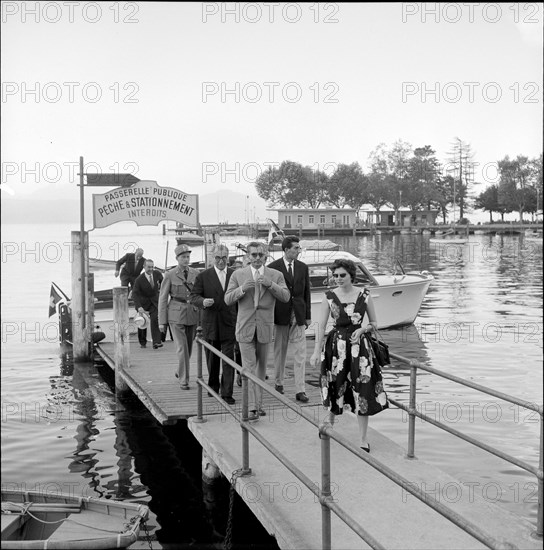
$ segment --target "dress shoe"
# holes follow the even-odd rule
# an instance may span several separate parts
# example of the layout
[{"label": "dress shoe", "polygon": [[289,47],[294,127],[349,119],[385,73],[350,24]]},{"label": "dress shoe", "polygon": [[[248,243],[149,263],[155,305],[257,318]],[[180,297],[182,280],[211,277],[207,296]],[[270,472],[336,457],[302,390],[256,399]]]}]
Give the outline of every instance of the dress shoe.
[{"label": "dress shoe", "polygon": [[370,453],[370,445],[369,443],[367,447],[361,446],[360,448],[365,451],[365,452]]},{"label": "dress shoe", "polygon": [[248,420],[251,421],[259,420],[259,416],[257,412],[258,411],[250,411],[248,415]]},{"label": "dress shoe", "polygon": [[153,344],[153,349],[157,349],[163,347],[163,344],[161,343],[159,344]]},{"label": "dress shoe", "polygon": [[284,394],[284,389],[283,385],[275,385],[275,389],[278,393],[283,394]]},{"label": "dress shoe", "polygon": [[231,397],[223,397],[223,399],[226,403],[231,405],[235,404],[235,399]]},{"label": "dress shoe", "polygon": [[189,390],[190,388],[191,387],[187,384],[183,384],[180,386],[182,390]]},{"label": "dress shoe", "polygon": [[299,401],[300,401],[305,403],[309,401],[309,399],[304,392],[302,392],[296,394],[296,400]]},{"label": "dress shoe", "polygon": [[142,348],[146,348],[146,344],[140,344],[141,349]]}]

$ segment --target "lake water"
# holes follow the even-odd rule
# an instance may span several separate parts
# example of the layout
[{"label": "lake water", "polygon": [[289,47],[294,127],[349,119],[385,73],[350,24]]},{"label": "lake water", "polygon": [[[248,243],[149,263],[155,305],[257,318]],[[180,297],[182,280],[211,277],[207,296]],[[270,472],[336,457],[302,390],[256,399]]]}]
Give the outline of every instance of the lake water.
[{"label": "lake water", "polygon": [[[70,231],[79,229],[65,224],[53,225],[3,225],[2,231],[2,485],[125,499],[149,504],[157,516],[159,540],[165,545],[190,544],[220,547],[225,525],[228,483],[214,495],[215,505],[201,487],[200,448],[184,424],[162,428],[137,401],[117,402],[108,379],[112,373],[92,365],[73,365],[59,353],[57,317],[47,317],[51,280],[70,295]],[[407,270],[429,270],[435,277],[414,325],[381,333],[395,353],[533,403],[542,404],[542,241],[529,240],[522,235],[471,236],[467,245],[438,245],[425,236],[381,235],[335,239],[347,250],[361,257],[373,273],[390,271],[397,257]],[[534,465],[538,465],[540,427],[538,414],[421,371],[418,377],[418,408],[432,417]],[[473,491],[536,523],[536,479],[528,473],[419,420],[416,424],[416,457],[439,466],[460,481],[459,486],[425,488],[446,504],[457,499],[460,491]],[[174,238],[162,236],[159,228],[137,228],[131,223],[90,233],[91,256],[115,260],[138,245],[160,266],[173,263]],[[277,547],[238,500],[235,505],[234,537],[238,547]],[[408,426],[406,415],[395,408],[372,418],[369,424],[406,448]],[[399,401],[408,402],[409,368],[396,364],[384,373],[388,393]],[[98,271],[95,276],[95,289],[109,288],[116,282],[111,271]]]}]

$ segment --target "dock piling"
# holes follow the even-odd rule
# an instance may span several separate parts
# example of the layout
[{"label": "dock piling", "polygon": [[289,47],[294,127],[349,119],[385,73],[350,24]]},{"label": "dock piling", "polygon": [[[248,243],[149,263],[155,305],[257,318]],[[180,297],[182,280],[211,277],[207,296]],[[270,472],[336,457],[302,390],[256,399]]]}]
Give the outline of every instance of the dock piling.
[{"label": "dock piling", "polygon": [[115,383],[116,393],[119,393],[128,391],[128,386],[121,373],[129,367],[130,363],[129,328],[128,297],[128,287],[113,287],[113,305],[114,341],[115,349],[114,353],[115,371]]},{"label": "dock piling", "polygon": [[85,274],[82,265],[87,265],[88,243],[88,232],[72,231],[71,236],[72,266],[72,278],[71,282],[72,294],[71,308],[72,316],[72,328],[73,358],[74,362],[88,362],[91,358],[90,356],[91,328],[85,318],[83,312],[86,308],[86,297],[85,289],[87,286],[84,282]]}]

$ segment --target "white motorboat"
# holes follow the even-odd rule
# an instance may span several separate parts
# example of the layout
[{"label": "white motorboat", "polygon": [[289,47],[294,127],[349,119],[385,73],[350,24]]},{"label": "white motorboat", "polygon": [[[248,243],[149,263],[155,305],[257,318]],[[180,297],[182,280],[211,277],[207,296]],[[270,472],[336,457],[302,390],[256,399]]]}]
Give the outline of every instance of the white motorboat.
[{"label": "white motorboat", "polygon": [[[378,328],[383,329],[412,324],[416,318],[425,296],[434,277],[428,272],[414,272],[385,275],[372,275],[360,259],[348,252],[342,251],[322,251],[304,250],[298,259],[308,265],[310,273],[312,309],[312,320],[319,320],[319,309],[324,293],[328,288],[332,288],[334,284],[330,267],[336,259],[349,259],[355,263],[358,271],[355,286],[368,286],[374,303],[378,322]],[[313,332],[314,328],[310,327],[306,334]]]},{"label": "white motorboat", "polygon": [[435,232],[435,237],[429,239],[429,242],[433,243],[448,244],[465,244],[468,242],[468,238],[457,236],[453,228],[451,228],[445,231],[439,231],[441,230]]}]

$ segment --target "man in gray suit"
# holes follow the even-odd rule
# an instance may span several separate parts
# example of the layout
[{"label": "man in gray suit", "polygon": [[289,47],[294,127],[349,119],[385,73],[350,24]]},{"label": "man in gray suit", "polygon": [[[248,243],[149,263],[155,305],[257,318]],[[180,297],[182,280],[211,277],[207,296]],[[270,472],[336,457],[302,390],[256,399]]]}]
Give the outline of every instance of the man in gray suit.
[{"label": "man in gray suit", "polygon": [[[282,302],[288,302],[290,298],[290,293],[286,285],[282,272],[265,267],[267,248],[265,244],[258,242],[250,242],[247,247],[247,256],[250,266],[234,271],[230,279],[224,299],[227,306],[238,302],[238,310],[236,326],[236,338],[239,344],[243,367],[247,368],[261,380],[265,380],[269,343],[272,342],[274,329],[274,313],[276,298]],[[250,381],[249,386],[249,400],[250,420],[256,420],[266,414],[262,407],[262,389]]]}]

